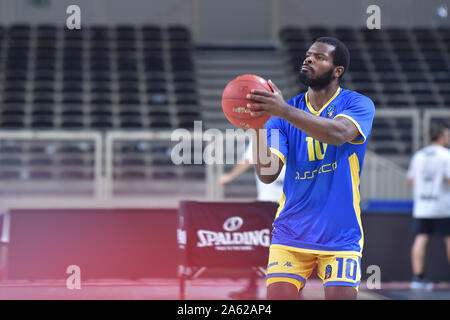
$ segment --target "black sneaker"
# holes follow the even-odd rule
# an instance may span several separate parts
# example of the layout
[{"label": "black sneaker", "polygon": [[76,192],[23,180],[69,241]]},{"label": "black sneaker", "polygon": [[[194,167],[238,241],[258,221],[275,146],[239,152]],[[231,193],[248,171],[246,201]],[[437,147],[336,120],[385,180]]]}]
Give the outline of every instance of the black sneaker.
[{"label": "black sneaker", "polygon": [[425,278],[420,278],[416,276],[414,276],[410,284],[410,289],[413,290],[424,290],[429,291],[433,290],[433,284],[429,279]]}]

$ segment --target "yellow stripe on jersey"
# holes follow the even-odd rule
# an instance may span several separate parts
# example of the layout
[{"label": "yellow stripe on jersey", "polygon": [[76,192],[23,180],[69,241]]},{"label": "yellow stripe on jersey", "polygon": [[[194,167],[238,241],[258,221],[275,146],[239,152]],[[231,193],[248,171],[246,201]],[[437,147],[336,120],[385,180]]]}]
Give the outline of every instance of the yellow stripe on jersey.
[{"label": "yellow stripe on jersey", "polygon": [[270,151],[274,154],[276,155],[282,160],[283,164],[285,164],[285,160],[286,160],[284,155],[281,152],[274,148],[270,147]]},{"label": "yellow stripe on jersey", "polygon": [[280,198],[279,203],[279,204],[276,214],[275,219],[277,218],[284,207],[286,199],[286,197],[284,193],[284,191],[283,191]]},{"label": "yellow stripe on jersey", "polygon": [[361,253],[363,248],[364,240],[364,236],[361,219],[360,200],[360,194],[359,190],[360,180],[359,173],[360,169],[358,157],[354,152],[349,158],[349,162],[351,174],[352,187],[353,195],[353,205],[361,233],[361,238],[358,243],[360,247]]},{"label": "yellow stripe on jersey", "polygon": [[320,115],[320,114],[329,104],[329,103],[337,97],[341,90],[341,89],[339,86],[337,90],[335,93],[325,104],[319,111],[316,111],[309,102],[308,93],[307,91],[305,95],[305,100],[307,107],[312,114],[316,115]]},{"label": "yellow stripe on jersey", "polygon": [[351,117],[347,115],[343,114],[339,114],[337,115],[336,115],[334,119],[335,119],[338,117],[342,117],[346,118],[351,121],[353,122],[353,123],[357,128],[360,134],[363,138],[363,140],[361,141],[351,141],[348,143],[355,144],[361,144],[365,143],[366,139],[366,137],[363,132],[359,124]]}]

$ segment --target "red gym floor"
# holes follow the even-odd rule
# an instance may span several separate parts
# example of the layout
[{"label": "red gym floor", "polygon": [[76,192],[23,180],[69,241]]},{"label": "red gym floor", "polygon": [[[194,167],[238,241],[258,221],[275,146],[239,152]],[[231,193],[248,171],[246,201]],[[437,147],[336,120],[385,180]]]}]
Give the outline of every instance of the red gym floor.
[{"label": "red gym floor", "polygon": [[[144,279],[138,280],[106,279],[100,280],[82,281],[80,289],[68,289],[64,280],[34,281],[4,281],[0,283],[0,300],[6,300],[127,300],[179,300],[179,284],[178,279]],[[381,285],[381,290],[370,290],[363,284],[360,288],[358,299],[367,300],[393,299],[397,300],[424,299],[433,299],[446,300],[450,299],[450,284],[444,283],[435,285],[435,291],[427,292],[418,292],[410,291],[407,283],[387,283]],[[212,279],[197,279],[186,282],[186,300],[228,300],[230,292],[242,290],[246,284],[246,280]],[[312,300],[323,299],[323,288],[320,280],[309,280],[303,292],[305,299]],[[265,280],[258,280],[258,299],[265,299]]]}]

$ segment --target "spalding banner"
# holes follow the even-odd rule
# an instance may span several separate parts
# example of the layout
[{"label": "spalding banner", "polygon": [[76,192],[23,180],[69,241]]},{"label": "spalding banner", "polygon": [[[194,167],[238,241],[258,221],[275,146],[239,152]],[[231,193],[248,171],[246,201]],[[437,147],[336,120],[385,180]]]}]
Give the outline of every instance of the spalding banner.
[{"label": "spalding banner", "polygon": [[268,257],[268,250],[270,243],[270,236],[272,228],[272,224],[278,204],[271,202],[241,202],[237,203],[225,202],[194,202],[186,201],[180,203],[178,218],[180,223],[177,232],[178,244],[182,254],[182,264],[186,266],[227,267],[239,267],[266,266]]}]

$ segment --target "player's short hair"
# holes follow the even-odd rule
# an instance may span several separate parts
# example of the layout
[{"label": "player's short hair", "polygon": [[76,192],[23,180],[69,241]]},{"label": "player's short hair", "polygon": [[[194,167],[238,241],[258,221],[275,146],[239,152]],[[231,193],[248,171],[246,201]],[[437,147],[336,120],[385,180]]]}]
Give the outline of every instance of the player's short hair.
[{"label": "player's short hair", "polygon": [[315,40],[315,42],[318,42],[325,43],[335,47],[335,50],[332,52],[333,56],[333,62],[334,66],[342,66],[344,67],[344,71],[342,75],[341,74],[341,78],[345,72],[348,68],[350,64],[350,53],[348,49],[345,44],[338,39],[333,37],[320,37]]},{"label": "player's short hair", "polygon": [[446,125],[441,123],[432,123],[430,126],[429,134],[430,136],[430,141],[432,142],[436,142],[444,132],[444,131],[449,129],[450,128]]}]

